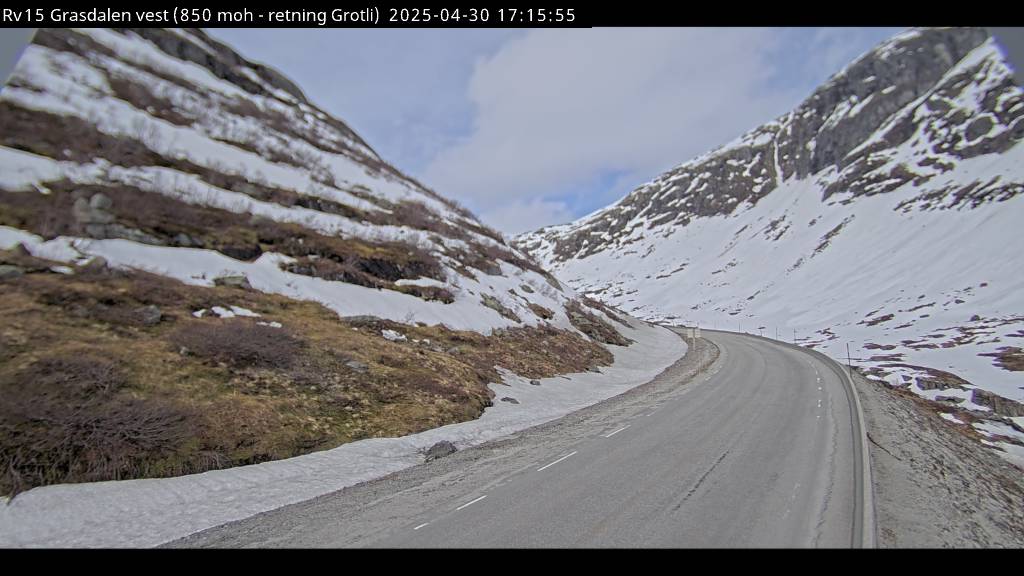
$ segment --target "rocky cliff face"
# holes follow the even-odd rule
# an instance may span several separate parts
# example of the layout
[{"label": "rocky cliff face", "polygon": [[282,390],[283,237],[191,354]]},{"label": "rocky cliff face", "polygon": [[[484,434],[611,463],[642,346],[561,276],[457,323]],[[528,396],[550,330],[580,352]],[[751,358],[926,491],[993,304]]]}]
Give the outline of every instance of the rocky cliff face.
[{"label": "rocky cliff face", "polygon": [[[1016,402],[1024,400],[1016,343],[1024,332],[1024,281],[1019,274],[1022,244],[1016,231],[1024,214],[1024,97],[996,45],[982,29],[912,29],[885,42],[832,77],[791,112],[718,149],[684,163],[631,192],[619,202],[579,221],[522,235],[514,242],[540,259],[573,287],[642,317],[778,336],[845,358],[848,343],[855,362],[874,376],[949,406],[1002,418],[1000,430],[1021,430],[1014,406],[991,402],[988,393]],[[992,438],[993,428],[977,428]]]},{"label": "rocky cliff face", "polygon": [[[583,221],[520,237],[519,244],[556,262],[585,257],[621,242],[630,242],[630,232],[639,227],[684,226],[695,218],[731,214],[744,206],[755,204],[788,180],[815,179],[821,183],[823,201],[840,192],[851,198],[887,193],[909,184],[920,187],[953,169],[957,161],[1004,152],[1024,138],[1022,96],[985,31],[978,29],[932,29],[907,32],[885,43],[834,76],[789,114],[749,132],[737,141],[685,163],[634,191],[615,205]],[[975,182],[961,186],[937,186],[907,202],[925,208],[1006,200],[1022,192],[1020,182]]]}]

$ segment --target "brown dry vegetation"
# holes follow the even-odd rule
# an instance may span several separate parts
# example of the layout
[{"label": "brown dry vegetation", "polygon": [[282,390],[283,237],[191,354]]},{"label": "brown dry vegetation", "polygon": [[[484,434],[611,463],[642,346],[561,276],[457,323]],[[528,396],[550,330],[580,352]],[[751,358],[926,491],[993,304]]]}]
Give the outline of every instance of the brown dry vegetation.
[{"label": "brown dry vegetation", "polygon": [[564,307],[571,323],[576,329],[585,334],[593,340],[601,343],[622,346],[626,346],[632,343],[631,339],[626,338],[607,322],[590,312],[586,311],[583,305],[575,301],[571,301]]},{"label": "brown dry vegetation", "polygon": [[1024,351],[1019,347],[1001,347],[996,352],[980,354],[982,356],[986,356],[995,358],[995,365],[1007,371],[1024,371]]},{"label": "brown dry vegetation", "polygon": [[[475,218],[471,212],[457,203],[438,194],[373,155],[349,145],[349,140],[369,148],[363,140],[344,123],[323,112],[310,102],[306,104],[320,112],[317,116],[329,129],[335,131],[340,138],[317,138],[296,127],[304,124],[296,118],[278,109],[258,107],[252,100],[237,98],[225,102],[174,76],[135,61],[132,65],[140,70],[211,100],[215,100],[229,113],[258,120],[271,131],[305,143],[324,152],[347,156],[374,172],[393,178],[407,181],[426,195],[444,204],[465,219],[460,225],[477,233],[503,242],[501,235],[492,229],[474,222]],[[115,96],[143,111],[178,125],[190,125],[194,120],[183,115],[166,100],[158,96],[142,81],[121,75],[113,74],[99,68],[107,77]],[[35,43],[60,51],[72,53],[92,61],[95,53],[117,59],[111,51],[87,36],[71,30],[41,29],[34,38]],[[315,157],[298,149],[285,150],[277,148],[257,150],[248,142],[235,139],[226,142],[277,162],[282,162],[310,170],[326,185],[335,186],[333,179]],[[259,87],[247,82],[242,88],[248,90]],[[258,88],[257,93],[270,97]],[[68,138],[67,142],[73,144],[74,140]]]},{"label": "brown dry vegetation", "polygon": [[[401,435],[478,417],[492,399],[486,383],[499,381],[496,364],[531,379],[590,369],[613,361],[609,351],[575,334],[550,328],[523,328],[499,331],[490,337],[438,327],[410,326],[372,319],[344,321],[320,305],[230,287],[194,287],[144,273],[78,267],[73,275],[51,273],[50,264],[16,251],[0,252],[0,263],[18,265],[26,274],[0,282],[0,396],[0,493],[11,494],[44,484],[176,475],[283,458],[332,447],[361,438]],[[192,312],[217,306],[244,306],[262,318],[195,318]],[[390,342],[380,335],[385,328],[407,335],[406,342]],[[282,323],[282,329],[258,325],[260,321]],[[144,312],[159,308],[157,321]]]},{"label": "brown dry vegetation", "polygon": [[445,294],[394,285],[396,280],[426,277],[444,281],[444,271],[436,258],[424,250],[402,243],[372,243],[356,239],[323,235],[296,224],[283,223],[208,207],[191,205],[169,197],[126,186],[75,185],[67,181],[47,183],[52,193],[46,194],[0,191],[0,224],[22,229],[50,238],[62,235],[87,236],[84,226],[75,221],[72,209],[76,198],[102,193],[113,201],[110,210],[118,224],[141,231],[169,246],[209,248],[239,260],[253,260],[266,251],[273,251],[300,259],[287,267],[290,272],[346,282],[374,288],[387,288],[444,300]]},{"label": "brown dry vegetation", "polygon": [[[158,166],[197,176],[212,186],[283,206],[305,208],[376,225],[404,226],[464,241],[470,249],[451,254],[465,266],[492,275],[500,275],[499,259],[542,275],[552,286],[561,289],[557,280],[531,260],[519,256],[506,247],[481,243],[474,233],[502,242],[500,234],[467,218],[453,224],[434,214],[423,203],[411,201],[392,203],[370,194],[361,194],[356,190],[349,191],[380,206],[383,211],[363,210],[335,201],[264,184],[244,175],[197,165],[185,159],[164,157],[153,151],[139,139],[146,140],[146,134],[137,134],[138,139],[101,133],[91,122],[41,111],[26,109],[9,102],[0,102],[0,145],[56,159],[85,163],[100,158],[123,167]],[[201,219],[226,228],[245,220],[245,216],[207,207],[188,205],[168,197],[121,185],[83,187],[64,182],[47,182],[47,187],[58,192],[70,192],[85,188],[112,196],[122,196],[120,203],[115,201],[123,219],[138,220],[159,209],[165,214],[192,216],[211,213]],[[23,221],[27,214],[35,214],[37,219],[70,219],[72,199],[63,197],[64,206],[54,205],[62,200],[23,196],[15,198],[8,193],[3,203],[19,205]],[[146,88],[119,82],[119,91],[138,97],[147,93]],[[241,259],[250,259],[259,255],[258,251],[232,249],[224,254]],[[66,233],[69,226],[62,228],[52,225],[32,230],[45,236]],[[170,104],[155,98],[134,104],[155,110],[166,108]],[[183,218],[161,219],[160,224],[182,224]],[[218,228],[192,226],[195,230],[210,233]],[[136,227],[160,238],[160,231],[151,232],[142,225]],[[40,208],[63,208],[55,213]],[[284,225],[292,231],[299,226]],[[122,198],[130,193],[137,198]]]},{"label": "brown dry vegetation", "polygon": [[858,324],[870,326],[875,326],[882,323],[892,320],[894,318],[894,314],[888,314],[869,320],[861,320]]}]

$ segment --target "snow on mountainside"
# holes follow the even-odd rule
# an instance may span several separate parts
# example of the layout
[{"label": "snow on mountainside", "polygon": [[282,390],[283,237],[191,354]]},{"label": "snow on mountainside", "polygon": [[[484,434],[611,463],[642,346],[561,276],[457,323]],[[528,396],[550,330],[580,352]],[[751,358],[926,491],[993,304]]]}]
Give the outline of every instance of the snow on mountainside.
[{"label": "snow on mountainside", "polygon": [[[538,307],[552,310],[556,326],[571,327],[562,306],[573,297],[546,273],[463,210],[391,167],[347,126],[310,103],[294,85],[272,70],[247,61],[200,31],[146,29],[131,31],[89,30],[42,30],[22,58],[0,101],[3,108],[0,159],[5,202],[33,211],[56,194],[67,197],[66,213],[45,223],[22,218],[22,233],[5,227],[0,233],[5,245],[23,240],[36,251],[64,259],[100,254],[113,264],[143,268],[190,283],[210,285],[217,275],[246,275],[259,290],[318,300],[343,315],[373,315],[397,321],[408,319],[485,332],[495,328],[546,323]],[[235,215],[246,215],[245,220],[295,225],[316,234],[357,239],[363,248],[408,246],[407,253],[389,261],[332,259],[312,248],[279,245],[264,251],[265,238],[214,238],[210,225],[245,226]],[[216,208],[226,216],[216,223],[181,222],[177,229],[128,205],[127,191],[162,196],[161,204]],[[115,222],[75,211],[75,190],[91,187],[112,201]]]},{"label": "snow on mountainside", "polygon": [[1024,353],[1024,276],[1020,275],[1022,242],[1017,232],[1024,217],[1024,98],[994,41],[980,29],[925,29],[908,31],[889,40],[833,76],[796,109],[722,147],[668,171],[611,206],[575,222],[522,235],[515,242],[580,291],[646,319],[746,331],[798,342],[844,359],[848,342],[855,363],[878,378],[954,408],[981,434],[1023,464],[1024,412]]},{"label": "snow on mountainside", "polygon": [[[403,436],[476,419],[501,400],[525,411],[509,421],[525,423],[574,406],[545,384],[529,404],[490,388],[514,376],[536,381],[570,373],[594,377],[604,366],[627,371],[616,358],[636,356],[636,348],[653,350],[644,367],[666,367],[687,350],[675,333],[622,318],[607,307],[578,295],[461,208],[389,165],[344,123],[312,104],[294,84],[273,70],[247,60],[200,30],[41,29],[28,47],[0,96],[0,395],[0,496],[47,484],[179,475],[283,459],[373,438]],[[573,401],[594,402],[606,397],[611,388],[596,385]]]}]

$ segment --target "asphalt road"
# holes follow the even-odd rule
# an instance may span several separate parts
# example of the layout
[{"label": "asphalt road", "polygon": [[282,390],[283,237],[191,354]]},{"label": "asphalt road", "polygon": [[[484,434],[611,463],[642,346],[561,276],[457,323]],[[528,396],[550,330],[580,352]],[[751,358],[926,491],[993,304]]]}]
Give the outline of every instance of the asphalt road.
[{"label": "asphalt road", "polygon": [[[864,490],[863,449],[855,404],[836,364],[809,351],[753,336],[707,331],[703,334],[721,350],[717,363],[704,377],[665,383],[658,391],[610,402],[583,418],[546,427],[545,433],[494,445],[475,456],[463,453],[420,467],[404,480],[387,479],[207,531],[175,544],[188,546],[550,547],[855,547],[872,544],[873,522],[863,513],[871,498]],[[451,458],[433,475],[429,468]]]}]

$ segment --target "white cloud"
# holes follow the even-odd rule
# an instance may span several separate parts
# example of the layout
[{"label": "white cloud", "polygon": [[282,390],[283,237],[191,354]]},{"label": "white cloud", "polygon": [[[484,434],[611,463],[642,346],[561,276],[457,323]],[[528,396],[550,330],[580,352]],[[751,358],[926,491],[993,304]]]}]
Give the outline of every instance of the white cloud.
[{"label": "white cloud", "polygon": [[[476,111],[472,132],[440,150],[420,175],[429,185],[470,205],[491,225],[507,231],[519,226],[496,218],[502,214],[518,214],[517,209],[501,210],[505,205],[528,206],[540,199],[566,198],[566,191],[583,188],[609,174],[625,174],[619,185],[640,174],[646,180],[675,165],[722,144],[791,109],[820,82],[892,31],[873,29],[802,30],[677,28],[647,29],[537,30],[507,41],[497,52],[478,61],[466,91]],[[605,188],[592,193],[619,198],[630,190]],[[593,209],[585,202],[571,207],[576,211]]]},{"label": "white cloud", "polygon": [[552,201],[535,198],[527,200],[514,199],[500,204],[494,208],[480,214],[481,220],[491,223],[499,223],[504,234],[516,234],[533,230],[550,225],[564,223],[573,220],[574,214],[566,203],[558,201]]},{"label": "white cloud", "polygon": [[617,200],[636,185],[679,163],[722,144],[793,107],[819,83],[894,30],[888,29],[710,29],[706,28],[620,29],[582,30],[344,30],[225,30],[216,32],[251,57],[268,62],[295,78],[310,97],[349,123],[389,162],[479,213],[487,223],[507,232],[520,229],[531,209],[541,224],[567,221]]},{"label": "white cloud", "polygon": [[[778,34],[758,29],[595,29],[591,30],[537,30],[508,42],[494,56],[478,61],[467,91],[476,109],[475,129],[467,138],[439,152],[422,176],[431,185],[470,204],[484,214],[499,214],[498,207],[512,203],[528,204],[601,173],[619,172],[655,175],[660,171],[732,138],[792,105],[793,96],[784,89],[762,94],[761,87],[774,71],[767,57],[778,41]],[[491,219],[491,224],[508,230],[506,223]]]}]

